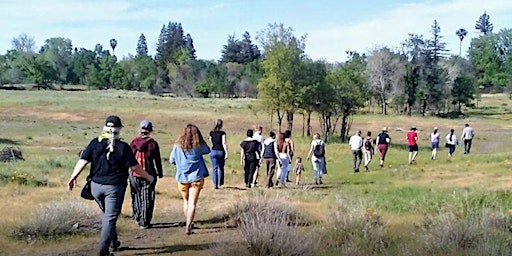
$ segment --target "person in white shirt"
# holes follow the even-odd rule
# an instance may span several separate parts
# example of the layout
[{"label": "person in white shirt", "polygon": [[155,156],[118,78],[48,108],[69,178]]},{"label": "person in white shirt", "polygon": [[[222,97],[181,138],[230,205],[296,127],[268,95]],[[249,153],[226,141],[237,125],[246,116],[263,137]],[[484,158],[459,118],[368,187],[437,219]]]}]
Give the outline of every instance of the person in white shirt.
[{"label": "person in white shirt", "polygon": [[454,132],[454,129],[452,129],[451,128],[450,133],[447,134],[446,139],[446,146],[449,150],[449,154],[448,152],[449,157],[452,157],[454,152],[455,152],[456,147],[457,143],[457,138]]},{"label": "person in white shirt", "polygon": [[[263,130],[263,127],[258,125],[257,127],[256,125],[255,131],[252,137],[252,138],[260,143],[260,152],[262,152],[264,148],[264,142],[265,140],[262,134]],[[256,170],[253,176],[253,180],[252,184],[253,186],[257,184],[257,180],[259,176],[260,163],[256,166]]]},{"label": "person in white shirt", "polygon": [[469,154],[470,152],[471,147],[472,143],[472,140],[474,136],[474,132],[472,128],[466,123],[461,135],[461,139],[464,143],[464,154]]},{"label": "person in white shirt", "polygon": [[430,136],[432,146],[432,150],[431,159],[434,160],[436,159],[437,151],[438,147],[439,149],[440,134],[438,130],[438,127],[434,127],[434,129]]},{"label": "person in white shirt", "polygon": [[355,174],[359,172],[359,168],[361,164],[363,156],[362,152],[363,142],[363,138],[360,136],[362,131],[358,130],[355,135],[351,136],[349,143],[351,149],[353,153],[353,158],[354,164],[353,169]]}]

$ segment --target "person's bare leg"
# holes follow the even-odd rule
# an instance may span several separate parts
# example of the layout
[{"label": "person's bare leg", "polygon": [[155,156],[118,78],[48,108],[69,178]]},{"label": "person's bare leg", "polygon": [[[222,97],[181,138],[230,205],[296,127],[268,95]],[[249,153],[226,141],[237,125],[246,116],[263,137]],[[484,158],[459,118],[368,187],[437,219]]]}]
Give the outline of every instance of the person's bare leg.
[{"label": "person's bare leg", "polygon": [[412,162],[412,152],[409,152],[409,154],[408,161],[410,165]]},{"label": "person's bare leg", "polygon": [[199,197],[200,191],[201,189],[192,186],[189,190],[188,207],[188,211],[186,217],[186,233],[191,235],[192,231],[192,224],[194,220],[197,202]]},{"label": "person's bare leg", "polygon": [[187,217],[188,207],[189,191],[187,190],[185,191],[180,191],[182,195],[184,205],[183,203],[183,210],[185,218]]},{"label": "person's bare leg", "polygon": [[418,151],[414,151],[413,154],[411,163],[412,162],[414,162],[416,157],[418,153]]}]

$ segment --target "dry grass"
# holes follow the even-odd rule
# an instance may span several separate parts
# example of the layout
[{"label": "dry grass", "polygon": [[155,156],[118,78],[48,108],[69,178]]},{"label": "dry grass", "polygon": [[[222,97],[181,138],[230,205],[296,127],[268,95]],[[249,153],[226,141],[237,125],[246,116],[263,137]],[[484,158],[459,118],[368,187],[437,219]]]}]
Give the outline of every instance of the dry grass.
[{"label": "dry grass", "polygon": [[[98,135],[105,116],[112,114],[120,115],[125,125],[122,135],[127,142],[136,135],[138,122],[143,119],[150,119],[155,125],[154,137],[160,144],[163,157],[167,159],[172,144],[185,123],[195,122],[206,135],[217,117],[225,120],[230,155],[226,168],[226,187],[215,191],[209,178],[200,197],[197,218],[199,230],[192,236],[184,236],[182,228],[175,224],[185,221],[181,212],[182,202],[173,177],[174,169],[165,163],[165,179],[159,180],[155,221],[169,228],[141,231],[127,219],[123,218],[119,221],[120,233],[127,246],[149,243],[121,253],[119,255],[147,254],[206,255],[211,244],[226,244],[247,249],[248,240],[242,237],[240,228],[230,229],[223,223],[215,223],[216,216],[226,216],[231,212],[249,212],[253,208],[242,208],[243,199],[262,196],[271,203],[276,198],[285,198],[287,206],[307,214],[307,224],[327,227],[329,218],[338,219],[337,225],[352,223],[363,230],[363,223],[357,217],[366,215],[366,208],[370,207],[384,219],[382,229],[373,229],[374,234],[381,234],[384,242],[389,243],[385,250],[390,255],[417,254],[420,245],[412,239],[418,223],[422,223],[424,213],[431,214],[432,209],[456,202],[450,198],[452,191],[488,191],[484,198],[509,190],[511,180],[508,174],[511,164],[508,160],[512,146],[508,107],[508,100],[499,95],[484,99],[478,104],[484,108],[475,110],[469,120],[448,120],[431,117],[384,116],[368,114],[355,116],[352,129],[371,130],[375,134],[384,126],[388,126],[394,143],[390,150],[385,168],[379,169],[376,157],[370,167],[371,173],[351,174],[351,154],[347,144],[332,143],[327,146],[327,157],[331,167],[322,187],[295,187],[285,190],[243,189],[243,173],[239,164],[239,143],[246,129],[262,123],[266,134],[272,128],[276,130],[275,117],[273,125],[265,113],[255,111],[248,106],[256,104],[252,100],[191,99],[162,98],[134,92],[107,91],[95,92],[24,92],[3,92],[0,96],[0,128],[9,138],[0,138],[1,146],[13,143],[22,149],[26,161],[11,165],[1,164],[1,171],[27,173],[41,180],[48,179],[49,187],[30,187],[11,184],[0,185],[0,207],[4,211],[0,226],[0,254],[26,254],[43,253],[83,254],[95,246],[97,237],[73,237],[66,240],[37,243],[28,246],[11,238],[12,231],[33,217],[39,206],[63,199],[78,198],[78,192],[67,193],[65,186],[78,152],[93,137]],[[453,159],[448,160],[445,149],[440,150],[438,161],[430,161],[428,134],[432,126],[438,126],[443,133],[453,126],[459,134],[465,122],[469,122],[476,131],[473,154],[465,156],[458,147]],[[405,132],[412,124],[423,130],[420,134],[421,150],[415,165],[408,166],[405,148]],[[486,237],[467,253],[488,251],[497,256],[506,253],[501,244],[511,242],[498,233]],[[350,218],[341,214],[337,217],[333,206],[339,193],[349,200],[366,199],[367,205],[345,206],[359,209]],[[305,158],[311,138],[301,138],[302,120],[298,114],[294,126],[294,138],[297,156]],[[305,160],[306,170],[302,179],[307,183],[312,180],[311,165]],[[122,211],[124,218],[131,214],[128,194]],[[318,120],[313,116],[313,132],[318,131]],[[240,202],[240,209],[233,211],[234,202]],[[357,248],[364,242],[354,242],[350,247]],[[486,243],[485,239],[502,242],[496,244]],[[241,226],[243,217],[233,217]],[[266,205],[258,205],[255,209],[264,209]],[[297,230],[312,230],[300,226]],[[56,100],[66,98],[66,103]],[[383,194],[390,198],[378,197]]]}]

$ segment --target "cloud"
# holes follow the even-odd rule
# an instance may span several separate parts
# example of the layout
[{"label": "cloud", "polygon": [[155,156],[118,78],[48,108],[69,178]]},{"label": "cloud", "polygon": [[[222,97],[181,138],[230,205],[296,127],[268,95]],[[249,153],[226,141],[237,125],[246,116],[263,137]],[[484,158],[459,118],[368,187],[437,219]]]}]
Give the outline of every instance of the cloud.
[{"label": "cloud", "polygon": [[364,21],[355,24],[332,26],[315,30],[308,33],[308,39],[306,51],[308,55],[314,59],[322,58],[331,61],[338,61],[346,59],[345,50],[356,50],[360,52],[367,52],[376,47],[386,46],[391,47],[397,47],[407,38],[409,33],[423,34],[426,38],[431,37],[430,29],[434,19],[438,21],[443,39],[451,54],[458,54],[459,40],[455,33],[458,28],[465,28],[469,32],[467,38],[463,42],[463,49],[467,49],[471,37],[477,37],[478,33],[474,28],[476,20],[485,10],[490,15],[491,21],[494,25],[494,32],[505,26],[510,24],[512,20],[509,15],[512,11],[512,1],[504,0],[483,1],[475,0],[454,0],[448,2],[444,1],[434,2],[430,1],[418,3],[405,4],[391,10],[382,12]]}]

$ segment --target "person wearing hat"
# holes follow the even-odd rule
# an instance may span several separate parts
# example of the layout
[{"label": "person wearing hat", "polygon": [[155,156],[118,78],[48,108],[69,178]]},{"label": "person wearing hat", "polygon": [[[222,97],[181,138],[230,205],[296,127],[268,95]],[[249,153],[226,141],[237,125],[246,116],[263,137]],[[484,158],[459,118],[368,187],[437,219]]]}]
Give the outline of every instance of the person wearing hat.
[{"label": "person wearing hat", "polygon": [[117,234],[116,227],[116,223],[121,211],[127,184],[130,169],[146,180],[151,184],[154,180],[153,176],[149,175],[138,163],[130,147],[127,143],[120,140],[120,133],[123,126],[121,120],[118,116],[110,116],[106,118],[102,133],[99,137],[92,139],[88,145],[81,154],[79,159],[68,182],[68,189],[71,190],[76,186],[76,180],[87,164],[91,163],[90,173],[91,181],[91,193],[102,211],[102,225],[99,244],[99,255],[110,255],[110,245],[116,251],[120,245]]},{"label": "person wearing hat", "polygon": [[390,136],[388,135],[388,131],[387,127],[384,127],[381,132],[377,135],[376,142],[377,147],[380,153],[380,160],[379,162],[381,169],[384,165],[384,163],[386,155],[388,150],[388,146],[391,140]]},{"label": "person wearing hat", "polygon": [[153,126],[151,122],[147,120],[143,120],[140,124],[139,135],[132,140],[130,145],[139,163],[155,180],[155,182],[149,183],[145,179],[140,177],[137,173],[131,172],[129,177],[132,201],[132,217],[135,222],[137,222],[141,229],[149,228],[151,223],[155,202],[155,196],[156,180],[163,177],[163,172],[159,144],[150,136],[153,130]]},{"label": "person wearing hat", "polygon": [[417,129],[414,125],[407,134],[406,136],[408,147],[409,152],[409,156],[408,161],[409,159],[409,164],[411,164],[415,162],[415,157],[417,156],[418,152],[418,147],[417,142],[418,138],[417,133]]},{"label": "person wearing hat", "polygon": [[434,127],[434,129],[430,135],[432,150],[431,159],[434,160],[436,159],[437,151],[437,150],[439,147],[440,138],[440,134],[438,131],[438,127]]}]

